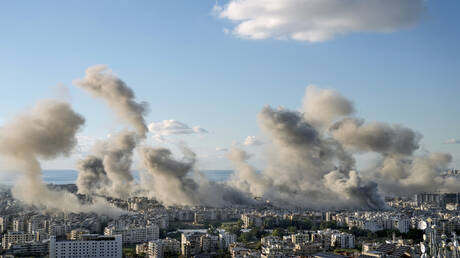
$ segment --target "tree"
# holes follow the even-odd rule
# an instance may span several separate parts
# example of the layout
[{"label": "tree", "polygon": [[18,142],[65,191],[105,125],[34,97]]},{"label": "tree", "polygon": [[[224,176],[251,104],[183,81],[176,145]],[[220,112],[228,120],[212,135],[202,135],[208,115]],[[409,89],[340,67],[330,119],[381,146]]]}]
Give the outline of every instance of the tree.
[{"label": "tree", "polygon": [[297,229],[304,230],[311,230],[313,226],[313,222],[307,219],[303,219],[301,220],[294,220],[292,224],[292,225],[297,227]]},{"label": "tree", "polygon": [[244,232],[240,235],[239,240],[242,242],[246,243],[250,241],[251,241],[252,237],[253,237],[252,232],[252,231],[248,232]]},{"label": "tree", "polygon": [[357,237],[364,237],[369,235],[369,233],[373,233],[368,230],[364,230],[356,227],[352,227],[350,230],[346,229],[342,230],[344,231],[352,234],[356,236]]},{"label": "tree", "polygon": [[320,229],[322,229],[322,230],[330,228],[331,229],[339,229],[340,227],[338,226],[336,221],[325,221],[320,224]]},{"label": "tree", "polygon": [[415,229],[409,229],[408,234],[407,232],[404,236],[403,234],[403,238],[412,239],[414,240],[414,243],[421,242],[423,240],[423,236],[424,232],[423,230]]},{"label": "tree", "polygon": [[274,231],[273,229],[272,236],[282,237],[284,234],[284,230],[281,228],[276,228]]}]

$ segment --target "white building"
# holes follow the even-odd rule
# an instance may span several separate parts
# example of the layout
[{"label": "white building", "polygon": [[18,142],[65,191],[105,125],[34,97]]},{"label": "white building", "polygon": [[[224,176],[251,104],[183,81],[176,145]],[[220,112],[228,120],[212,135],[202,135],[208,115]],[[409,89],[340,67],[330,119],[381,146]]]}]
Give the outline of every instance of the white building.
[{"label": "white building", "polygon": [[7,230],[8,222],[8,218],[6,217],[0,216],[0,233],[2,233],[6,231]]},{"label": "white building", "polygon": [[291,242],[294,244],[298,244],[305,243],[310,241],[310,235],[308,234],[302,233],[298,233],[296,234],[292,234],[291,237]]},{"label": "white building", "polygon": [[23,219],[22,218],[18,218],[13,220],[13,231],[17,232],[24,231],[25,231],[25,223]]},{"label": "white building", "polygon": [[219,238],[220,248],[225,249],[227,249],[230,245],[236,242],[237,238],[236,234],[233,234],[229,232],[224,231],[224,232],[219,233]]},{"label": "white building", "polygon": [[80,228],[76,229],[71,230],[70,235],[70,240],[79,240],[82,235],[85,235],[90,234],[90,231],[86,229]]},{"label": "white building", "polygon": [[166,238],[168,239],[161,239],[153,241],[148,242],[148,249],[147,253],[149,258],[160,258],[164,257],[164,254],[167,253],[170,255],[178,255],[180,251],[181,247],[181,245],[179,241],[174,239]]},{"label": "white building", "polygon": [[331,235],[331,246],[338,248],[343,248],[345,249],[350,248],[354,248],[355,246],[354,235],[341,232],[343,233],[335,233]]},{"label": "white building", "polygon": [[241,216],[241,220],[242,220],[244,224],[243,225],[244,228],[257,227],[261,226],[263,221],[262,222],[262,218],[256,215],[248,214],[242,214]]},{"label": "white building", "polygon": [[148,257],[151,258],[163,258],[163,248],[162,241],[160,240],[156,240],[148,243]]},{"label": "white building", "polygon": [[181,234],[181,254],[186,257],[190,257],[199,254],[201,251],[201,237],[207,234],[200,232],[186,232]]},{"label": "white building", "polygon": [[71,258],[83,257],[120,258],[122,257],[122,238],[120,235],[116,236],[103,236],[93,235],[87,234],[89,235],[82,235],[80,240],[66,240],[62,241],[56,240],[55,236],[51,236],[50,240],[49,249],[49,257],[52,258],[58,257],[63,258]]},{"label": "white building", "polygon": [[123,244],[130,244],[143,243],[159,239],[159,227],[153,224],[148,226],[136,227],[131,227],[119,228],[114,226],[106,227],[104,231],[104,235],[109,236],[122,235]]},{"label": "white building", "polygon": [[35,240],[35,234],[31,234],[22,232],[9,232],[3,236],[2,243],[2,247],[6,249],[8,248],[10,244],[21,244],[31,242]]}]

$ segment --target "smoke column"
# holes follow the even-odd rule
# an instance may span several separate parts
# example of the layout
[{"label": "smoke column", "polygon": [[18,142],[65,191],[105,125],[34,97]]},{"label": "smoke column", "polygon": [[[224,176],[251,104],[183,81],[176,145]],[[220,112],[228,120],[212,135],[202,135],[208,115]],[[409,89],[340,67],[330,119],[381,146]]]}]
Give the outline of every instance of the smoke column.
[{"label": "smoke column", "polygon": [[140,103],[135,101],[135,95],[131,88],[126,85],[126,83],[113,74],[105,65],[96,65],[90,67],[86,70],[86,74],[84,78],[79,80],[74,81],[74,84],[88,92],[95,97],[103,99],[107,104],[120,118],[124,120],[134,128],[139,136],[144,137],[148,130],[143,116],[147,111],[147,103],[143,102]]},{"label": "smoke column", "polygon": [[267,106],[259,113],[259,123],[263,131],[272,142],[267,167],[258,175],[253,168],[247,164],[248,155],[240,150],[233,150],[229,156],[235,165],[237,172],[231,183],[243,190],[250,189],[252,194],[256,194],[269,200],[278,206],[302,207],[323,209],[324,208],[354,208],[377,209],[386,208],[379,194],[375,183],[363,183],[357,173],[351,170],[354,166],[354,160],[342,147],[339,143],[330,138],[326,138],[311,124],[305,119],[302,113],[281,108],[277,109]]},{"label": "smoke column", "polygon": [[68,155],[75,145],[76,141],[75,135],[85,121],[81,116],[74,112],[67,103],[53,100],[41,101],[31,110],[18,116],[4,126],[0,130],[0,153],[6,157],[12,169],[19,171],[22,175],[12,190],[14,197],[22,201],[26,204],[53,211],[76,212],[96,212],[110,214],[120,212],[109,207],[99,199],[97,205],[82,205],[76,196],[64,191],[52,191],[45,185],[41,177],[42,175],[39,159],[52,159],[62,155]]},{"label": "smoke column", "polygon": [[134,185],[134,179],[130,171],[133,153],[138,141],[136,135],[128,131],[122,131],[122,132],[109,138],[109,140],[100,142],[94,149],[95,154],[89,156],[78,162],[78,167],[79,175],[77,179],[77,184],[79,193],[91,195],[94,194],[99,195],[110,196],[125,199],[131,195]]},{"label": "smoke column", "polygon": [[103,99],[112,110],[124,121],[134,128],[136,132],[123,131],[112,136],[106,141],[100,144],[96,149],[94,154],[79,162],[78,168],[79,174],[77,181],[77,185],[80,193],[87,194],[97,194],[111,196],[125,199],[132,195],[134,182],[133,177],[130,170],[131,168],[133,152],[139,142],[145,138],[148,130],[143,117],[147,109],[147,104],[144,102],[140,103],[135,101],[135,96],[133,90],[124,82],[113,74],[104,65],[98,65],[87,68],[85,78],[75,81],[75,84],[95,97]]},{"label": "smoke column", "polygon": [[182,146],[182,151],[184,155],[182,160],[175,160],[170,150],[163,148],[143,148],[140,154],[143,166],[147,172],[144,176],[143,183],[147,185],[146,189],[150,189],[148,194],[167,206],[176,205],[184,206],[187,205],[193,206],[198,205],[217,207],[227,206],[235,204],[248,204],[253,202],[247,195],[223,184],[209,181],[205,176],[195,169],[196,155],[186,147]]}]

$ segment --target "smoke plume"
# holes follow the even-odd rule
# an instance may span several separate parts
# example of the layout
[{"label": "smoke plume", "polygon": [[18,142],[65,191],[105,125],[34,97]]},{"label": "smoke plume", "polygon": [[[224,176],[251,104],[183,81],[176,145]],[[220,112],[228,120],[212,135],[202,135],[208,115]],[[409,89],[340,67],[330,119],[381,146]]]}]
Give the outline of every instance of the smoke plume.
[{"label": "smoke plume", "polygon": [[126,83],[117,77],[104,65],[96,65],[90,67],[86,70],[86,74],[84,78],[76,81],[74,83],[81,88],[87,91],[95,97],[103,99],[116,113],[118,115],[136,129],[136,131],[141,137],[145,137],[148,130],[143,116],[147,110],[147,103],[143,102],[140,103],[135,101],[135,95],[131,88],[126,85]]},{"label": "smoke plume", "polygon": [[126,199],[132,194],[133,190],[134,180],[131,172],[132,158],[134,150],[139,142],[145,138],[148,130],[143,117],[147,109],[147,103],[144,102],[140,103],[135,101],[135,95],[132,89],[126,85],[127,84],[114,75],[105,66],[99,65],[87,68],[86,75],[83,79],[75,81],[75,84],[85,90],[95,97],[102,98],[115,113],[130,125],[137,130],[135,132],[123,131],[111,137],[97,146],[93,154],[80,161],[78,166],[79,174],[77,181],[77,185],[80,193],[89,194],[96,194],[109,196]]},{"label": "smoke plume", "polygon": [[311,85],[306,88],[306,92],[303,101],[302,112],[303,110],[305,119],[319,130],[323,129],[328,126],[337,119],[346,116],[353,114],[355,110],[352,102],[339,93],[333,90],[319,88],[315,85]]},{"label": "smoke plume", "polygon": [[58,191],[50,190],[45,184],[42,179],[42,172],[39,159],[52,159],[62,155],[68,155],[76,144],[75,134],[85,122],[84,118],[74,112],[67,103],[53,100],[49,100],[40,102],[31,110],[18,116],[1,128],[0,133],[0,153],[7,158],[12,169],[19,171],[22,175],[12,190],[14,197],[21,200],[26,204],[53,211],[76,212],[91,212],[112,213],[117,211],[111,208],[101,201],[97,200],[98,203],[93,205],[82,205],[76,196],[66,191]]},{"label": "smoke plume", "polygon": [[141,150],[141,158],[143,166],[147,173],[143,175],[144,178],[143,183],[144,188],[149,190],[148,194],[167,206],[174,205],[188,205],[193,206],[200,205],[216,207],[226,206],[234,204],[247,204],[253,202],[248,196],[223,184],[209,181],[205,176],[195,169],[196,157],[195,153],[184,147],[182,149],[184,156],[182,160],[176,160],[169,149],[161,148],[145,148]]},{"label": "smoke plume", "polygon": [[[237,172],[228,184],[238,189],[267,199],[278,205],[317,208],[358,208],[379,209],[386,208],[381,195],[407,195],[427,191],[458,191],[459,180],[455,177],[446,177],[442,172],[446,170],[451,160],[450,154],[440,153],[415,154],[420,144],[421,134],[409,128],[400,125],[377,122],[368,123],[354,116],[355,110],[352,102],[336,91],[309,86],[303,99],[302,113],[281,108],[275,109],[269,106],[264,107],[259,115],[259,123],[262,130],[270,140],[266,168],[260,172],[248,164],[249,155],[242,150],[234,149],[227,156],[233,163]],[[364,153],[375,153],[380,155],[380,161],[369,170],[357,171],[354,155]]]},{"label": "smoke plume", "polygon": [[253,194],[257,194],[271,201],[277,206],[295,206],[315,208],[363,208],[378,209],[386,207],[378,194],[376,183],[363,184],[357,173],[351,170],[354,166],[354,158],[344,151],[340,144],[333,139],[324,137],[307,121],[302,113],[281,108],[277,109],[267,106],[259,113],[259,122],[262,130],[272,142],[271,150],[269,155],[267,167],[258,175],[247,163],[247,155],[235,149],[230,156],[238,171],[231,184],[245,190],[249,189]]},{"label": "smoke plume", "polygon": [[364,152],[371,152],[405,155],[412,155],[419,147],[419,142],[421,138],[420,134],[408,128],[398,125],[391,125],[377,122],[365,124],[362,120],[348,118],[340,121],[333,125],[330,130],[334,138],[346,146],[352,147],[356,150]]}]

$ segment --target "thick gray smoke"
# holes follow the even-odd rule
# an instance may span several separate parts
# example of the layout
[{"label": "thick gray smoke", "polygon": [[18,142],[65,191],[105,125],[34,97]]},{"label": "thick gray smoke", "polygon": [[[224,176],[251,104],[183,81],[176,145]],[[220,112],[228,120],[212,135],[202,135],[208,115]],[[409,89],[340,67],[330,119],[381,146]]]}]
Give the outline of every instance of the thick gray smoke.
[{"label": "thick gray smoke", "polygon": [[102,98],[115,113],[130,125],[136,129],[136,133],[124,131],[113,136],[104,142],[100,143],[96,149],[94,154],[79,162],[78,168],[79,174],[77,181],[77,185],[80,193],[87,194],[95,194],[111,196],[126,199],[132,194],[134,181],[131,170],[133,152],[138,142],[145,138],[148,130],[143,116],[147,108],[147,104],[136,102],[134,92],[120,79],[111,73],[105,66],[99,65],[87,68],[85,78],[75,81],[76,85],[87,91],[95,97]]},{"label": "thick gray smoke", "polygon": [[328,126],[337,119],[346,116],[353,114],[355,110],[352,102],[336,91],[325,89],[321,89],[313,85],[307,87],[305,95],[303,99],[303,105],[302,109],[305,119],[311,124],[315,126],[318,130],[323,129]]},{"label": "thick gray smoke", "polygon": [[95,194],[126,199],[130,197],[134,190],[134,179],[131,172],[132,159],[134,150],[137,144],[138,138],[135,133],[127,131],[122,131],[121,133],[111,136],[108,140],[100,142],[94,147],[94,154],[90,155],[84,159],[79,161],[78,168],[79,174],[77,180],[78,193],[91,195]]},{"label": "thick gray smoke", "polygon": [[97,204],[93,205],[82,205],[76,196],[67,192],[50,190],[44,183],[41,177],[42,175],[39,159],[52,159],[62,155],[68,155],[75,145],[76,141],[75,134],[84,123],[84,119],[79,115],[73,111],[67,103],[53,100],[39,102],[30,112],[21,114],[7,124],[2,127],[0,131],[0,153],[8,159],[12,169],[19,171],[23,175],[17,182],[13,189],[13,195],[28,205],[32,205],[52,211],[77,212],[89,212],[91,211],[110,214],[118,212],[99,200]]},{"label": "thick gray smoke", "polygon": [[[248,203],[252,201],[248,196],[265,198],[280,206],[296,206],[318,208],[358,208],[379,209],[386,208],[380,194],[409,194],[437,189],[449,191],[457,190],[458,180],[441,174],[447,167],[451,159],[450,155],[439,153],[416,155],[421,138],[420,134],[401,125],[376,122],[368,123],[354,116],[355,110],[353,103],[338,92],[309,86],[306,91],[301,112],[267,106],[259,113],[259,123],[262,130],[270,140],[266,168],[260,172],[248,164],[249,155],[241,150],[235,149],[227,154],[236,167],[236,173],[227,184],[211,182],[196,170],[196,154],[183,147],[184,157],[179,160],[174,158],[169,149],[143,147],[139,152],[144,171],[138,189],[166,205],[196,205],[219,206]],[[94,154],[79,162],[79,175],[77,183],[80,193],[125,198],[132,196],[136,187],[131,173],[132,157],[137,145],[146,137],[147,128],[144,119],[147,104],[136,102],[133,91],[120,79],[114,75],[104,66],[94,66],[87,69],[85,77],[75,83],[93,95],[106,101],[114,112],[137,131],[122,131],[96,146]],[[381,161],[368,171],[357,171],[354,154],[370,153],[380,154]]]},{"label": "thick gray smoke", "polygon": [[350,117],[346,117],[341,120],[334,123],[329,127],[329,132],[335,140],[344,146],[350,153],[365,153],[370,152],[380,154],[380,161],[367,171],[362,171],[362,178],[377,182],[381,191],[387,195],[410,195],[422,192],[445,191],[458,191],[460,180],[456,177],[450,177],[442,174],[446,171],[451,160],[451,155],[446,153],[439,153],[417,154],[422,136],[421,134],[409,128],[396,124],[390,124],[379,122],[375,122],[367,123],[361,119]]},{"label": "thick gray smoke", "polygon": [[[259,115],[259,123],[262,130],[271,140],[267,167],[259,173],[248,164],[249,155],[241,150],[232,150],[228,156],[235,166],[237,172],[229,184],[239,189],[268,199],[279,205],[289,205],[320,208],[368,208],[375,209],[386,208],[380,194],[392,195],[411,194],[427,191],[459,191],[459,180],[454,177],[447,177],[442,174],[446,169],[451,160],[451,155],[442,153],[432,153],[421,155],[416,155],[421,138],[420,134],[406,127],[377,122],[367,123],[360,119],[353,117],[354,109],[352,102],[333,90],[325,90],[309,85],[304,98],[302,113],[280,108],[276,109],[266,106]],[[369,152],[376,153],[381,156],[381,161],[369,170],[357,172],[354,155]]]},{"label": "thick gray smoke", "polygon": [[183,147],[184,160],[175,160],[172,156],[170,150],[162,148],[158,149],[146,148],[140,151],[142,162],[147,171],[141,178],[140,186],[136,187],[130,170],[132,162],[133,152],[139,142],[145,138],[147,130],[143,116],[146,110],[146,104],[135,102],[133,91],[119,78],[107,71],[106,66],[94,66],[87,69],[85,79],[76,81],[76,85],[86,90],[96,97],[104,99],[115,113],[136,128],[137,133],[123,132],[111,137],[96,148],[94,154],[79,162],[78,168],[79,172],[77,183],[80,194],[112,196],[124,199],[134,194],[134,189],[140,190],[147,195],[156,199],[166,205],[199,205],[220,206],[238,203],[246,203],[251,201],[247,196],[224,185],[211,182],[194,169],[196,160],[195,153]]},{"label": "thick gray smoke", "polygon": [[381,190],[389,195],[410,195],[422,192],[433,192],[437,191],[446,192],[458,192],[460,188],[460,181],[458,177],[442,175],[447,170],[452,158],[450,154],[442,153],[430,153],[421,155],[414,156],[386,155],[381,158],[380,162],[370,169],[365,174],[367,178],[371,178],[377,182]]},{"label": "thick gray smoke", "polygon": [[419,148],[419,140],[421,139],[421,135],[408,128],[403,127],[399,125],[391,125],[377,122],[365,124],[362,120],[347,118],[335,123],[330,129],[333,137],[345,145],[351,147],[357,151],[368,152],[370,151],[384,154],[387,153],[391,154],[410,155]]},{"label": "thick gray smoke", "polygon": [[223,184],[212,182],[205,178],[201,173],[194,169],[196,160],[196,155],[188,149],[183,147],[184,156],[182,160],[176,160],[172,155],[170,150],[163,148],[146,148],[142,149],[140,154],[143,166],[147,173],[143,175],[144,179],[143,184],[144,189],[148,189],[148,194],[167,206],[174,205],[190,206],[201,205],[217,207],[238,204],[247,204],[253,202],[250,198],[244,194]]},{"label": "thick gray smoke", "polygon": [[76,183],[78,190],[79,194],[94,195],[109,195],[108,189],[111,182],[108,177],[104,167],[102,159],[94,155],[89,155],[84,159],[79,161],[77,167],[79,174]]},{"label": "thick gray smoke", "polygon": [[135,95],[131,88],[126,85],[126,83],[113,74],[103,65],[90,66],[86,71],[85,78],[75,81],[76,85],[87,91],[94,96],[102,99],[124,120],[136,129],[136,131],[141,137],[145,137],[148,130],[143,116],[147,110],[147,105],[144,101],[140,103],[135,101]]},{"label": "thick gray smoke", "polygon": [[250,190],[252,194],[258,195],[272,201],[275,205],[286,206],[296,206],[316,208],[363,208],[378,209],[386,207],[378,194],[376,183],[363,184],[357,173],[351,170],[354,166],[354,159],[343,150],[342,146],[332,139],[323,137],[304,117],[301,113],[284,109],[273,109],[267,105],[259,115],[260,126],[273,143],[267,167],[259,174],[245,162],[248,157],[240,150],[233,150],[230,156],[238,171],[231,184],[243,190]]}]

